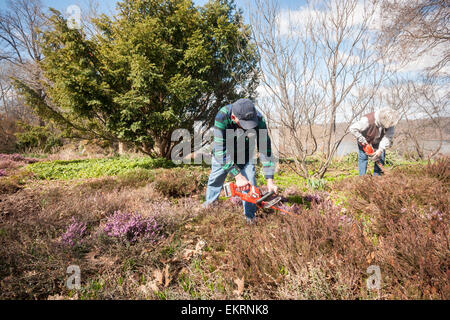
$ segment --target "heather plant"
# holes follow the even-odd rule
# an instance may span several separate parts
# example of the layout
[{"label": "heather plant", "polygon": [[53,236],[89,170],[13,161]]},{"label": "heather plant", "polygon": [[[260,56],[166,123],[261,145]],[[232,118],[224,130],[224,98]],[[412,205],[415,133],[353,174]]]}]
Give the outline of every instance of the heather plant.
[{"label": "heather plant", "polygon": [[21,187],[18,183],[17,180],[10,176],[7,176],[2,179],[0,179],[0,195],[7,194],[13,194],[19,190],[21,189]]},{"label": "heather plant", "polygon": [[447,188],[449,186],[450,182],[450,157],[442,157],[440,158],[439,158],[435,161],[431,163],[431,162],[426,165],[424,169],[426,174],[431,177],[434,177],[446,184]]},{"label": "heather plant", "polygon": [[234,196],[236,197],[231,197],[231,199],[230,199],[234,206],[235,204],[236,206],[242,204],[242,201],[240,197]]},{"label": "heather plant", "polygon": [[[244,274],[247,281],[257,293],[274,298],[275,288],[287,280],[286,275],[295,276],[300,274],[307,264],[310,268],[316,267],[323,271],[324,278],[332,279],[327,282],[329,287],[327,296],[322,298],[341,298],[340,290],[343,285],[348,289],[348,296],[356,295],[362,282],[360,275],[362,270],[367,267],[365,257],[371,249],[371,245],[365,241],[360,227],[353,228],[350,223],[343,223],[337,207],[325,211],[319,205],[309,210],[305,210],[300,214],[294,217],[288,216],[272,216],[276,228],[270,228],[270,232],[264,232],[263,229],[241,236],[233,242],[233,254],[230,258],[230,267],[236,275]],[[338,269],[341,275],[339,279],[335,279]],[[265,223],[271,224],[269,220]]]},{"label": "heather plant", "polygon": [[0,169],[0,177],[1,177],[8,175],[6,174],[6,170],[4,169]]},{"label": "heather plant", "polygon": [[19,165],[19,164],[11,160],[0,160],[0,169],[14,169],[18,167]]},{"label": "heather plant", "polygon": [[[376,263],[383,270],[385,291],[391,298],[440,299],[449,299],[448,268],[450,261],[448,253],[450,249],[448,241],[448,215],[432,210],[424,216],[420,209],[416,208],[408,210],[396,223],[385,223],[387,232],[379,241]],[[400,279],[401,287],[397,286]]]},{"label": "heather plant", "polygon": [[108,236],[128,241],[133,243],[142,238],[152,243],[155,243],[162,238],[161,231],[162,233],[162,227],[157,222],[154,217],[145,218],[135,212],[135,214],[124,212],[118,210],[108,218],[105,226],[104,231]]},{"label": "heather plant", "polygon": [[181,168],[176,168],[172,170],[167,170],[163,171],[155,177],[155,181],[154,183],[155,189],[162,193],[164,196],[171,197],[181,197],[188,196],[203,190],[207,183],[208,179],[208,175],[204,172],[198,172],[198,171]]},{"label": "heather plant", "polygon": [[[242,213],[242,206],[239,198],[220,201],[208,210],[200,209],[203,194],[195,185],[187,196],[168,198],[160,191],[154,189],[153,179],[168,170],[135,168],[133,178],[126,175],[91,179],[80,182],[54,181],[44,182],[19,178],[17,173],[0,179],[0,239],[5,245],[0,246],[0,299],[46,299],[50,296],[74,297],[65,287],[61,276],[72,261],[83,270],[83,289],[78,293],[82,299],[188,299],[192,298],[217,299],[372,299],[379,294],[366,288],[368,265],[380,266],[382,281],[380,299],[449,299],[448,269],[450,248],[448,240],[449,210],[448,188],[439,170],[420,164],[401,170],[396,168],[382,177],[356,177],[333,183],[329,193],[294,187],[285,188],[279,206],[295,214],[283,215],[271,210],[259,210],[257,224],[246,225]],[[183,167],[164,177],[167,181],[177,176],[188,182],[205,177],[200,168]],[[82,222],[89,226],[101,225],[97,230],[99,237],[90,237]],[[55,245],[54,240],[65,230],[67,246]],[[25,187],[15,193],[2,191],[15,185]],[[81,243],[81,250],[68,250],[70,243]],[[198,253],[197,244],[201,240],[208,244]],[[127,212],[149,213],[156,221],[141,215]],[[236,291],[237,281],[243,285]],[[67,166],[77,166],[73,161]]]},{"label": "heather plant", "polygon": [[37,162],[40,160],[32,158],[27,158],[17,153],[13,153],[15,154],[0,154],[0,161],[7,161],[20,162],[28,164]]},{"label": "heather plant", "polygon": [[77,222],[75,218],[73,216],[72,221],[72,223],[68,226],[65,232],[61,237],[61,242],[66,245],[73,247],[76,246],[81,245],[86,234],[87,224],[83,222]]}]

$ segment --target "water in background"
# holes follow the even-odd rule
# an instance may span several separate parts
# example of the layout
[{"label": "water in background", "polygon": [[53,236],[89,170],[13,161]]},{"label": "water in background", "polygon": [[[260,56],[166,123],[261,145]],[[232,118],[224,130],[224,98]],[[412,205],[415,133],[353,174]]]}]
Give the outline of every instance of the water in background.
[{"label": "water in background", "polygon": [[[347,140],[343,140],[337,150],[337,156],[343,156],[349,153],[358,151],[356,140],[351,141]],[[440,153],[447,155],[449,155],[450,153],[450,140],[444,140],[441,148]],[[439,145],[439,141],[435,140],[425,140],[424,142],[426,150],[427,149],[431,149],[435,148]]]}]

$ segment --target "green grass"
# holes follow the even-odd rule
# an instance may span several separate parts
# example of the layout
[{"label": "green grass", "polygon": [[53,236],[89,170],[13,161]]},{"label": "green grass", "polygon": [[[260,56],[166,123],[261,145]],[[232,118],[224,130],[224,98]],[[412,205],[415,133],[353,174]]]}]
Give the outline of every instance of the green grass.
[{"label": "green grass", "polygon": [[176,166],[172,162],[164,159],[154,159],[147,157],[138,158],[118,157],[112,157],[108,158],[75,160],[63,161],[62,160],[42,162],[38,162],[27,166],[26,170],[30,171],[37,179],[54,180],[68,180],[77,179],[96,178],[106,176],[112,176],[128,174],[140,169],[168,168]]}]

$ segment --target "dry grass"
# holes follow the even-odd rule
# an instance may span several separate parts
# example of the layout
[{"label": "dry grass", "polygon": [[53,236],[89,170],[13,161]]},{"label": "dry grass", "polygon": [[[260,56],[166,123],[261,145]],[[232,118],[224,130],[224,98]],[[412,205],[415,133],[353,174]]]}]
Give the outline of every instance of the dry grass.
[{"label": "dry grass", "polygon": [[[145,174],[141,170],[131,175],[72,181],[29,181],[16,190],[0,194],[0,299],[45,299],[49,298],[106,299],[421,299],[445,299],[449,298],[448,179],[448,159],[423,167],[410,169],[400,168],[381,178],[370,177],[346,179],[332,186],[333,194],[306,194],[294,188],[284,190],[284,203],[297,202],[289,208],[296,216],[277,215],[272,212],[260,213],[257,225],[245,225],[241,204],[226,200],[209,209],[201,209],[200,204],[204,189],[205,170],[191,169],[154,169]],[[106,218],[118,210],[139,213],[145,217],[154,217],[163,228],[164,238],[155,244],[141,240],[133,244],[107,237],[103,231]],[[71,247],[61,244],[61,237],[73,219],[87,224],[87,234],[82,245]],[[379,265],[382,276],[382,288],[379,294],[366,289],[367,269],[371,265]],[[73,264],[81,267],[82,286],[81,290],[69,290],[65,285],[67,267]],[[336,205],[335,195],[345,199],[344,204]],[[1,183],[11,178],[0,178]]]}]

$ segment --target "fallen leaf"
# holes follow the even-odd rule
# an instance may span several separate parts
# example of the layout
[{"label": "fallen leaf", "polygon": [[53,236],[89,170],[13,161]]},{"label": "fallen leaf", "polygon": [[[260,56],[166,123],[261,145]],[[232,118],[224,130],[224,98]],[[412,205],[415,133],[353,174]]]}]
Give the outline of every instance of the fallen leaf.
[{"label": "fallen leaf", "polygon": [[198,252],[202,250],[206,245],[206,241],[202,240],[199,240],[196,245],[195,250],[196,251]]},{"label": "fallen leaf", "polygon": [[156,269],[153,273],[153,275],[158,285],[162,285],[163,283],[163,274],[160,270]]},{"label": "fallen leaf", "polygon": [[369,253],[366,257],[366,259],[369,264],[374,260],[375,256],[375,252],[373,252]]},{"label": "fallen leaf", "polygon": [[169,265],[166,265],[164,272],[165,280],[165,282],[164,287],[168,287],[169,283],[170,285],[171,278],[169,272]]},{"label": "fallen leaf", "polygon": [[191,249],[185,249],[182,254],[183,259],[187,260],[191,259],[189,258],[194,255],[195,251]]},{"label": "fallen leaf", "polygon": [[233,293],[240,296],[241,295],[242,295],[244,288],[244,277],[243,277],[239,279],[235,279],[234,282],[237,286],[237,290],[234,290]]}]

